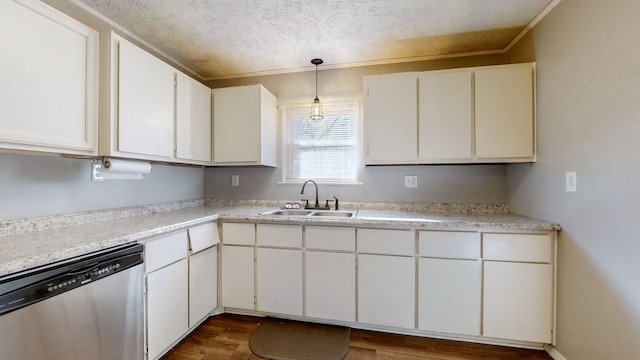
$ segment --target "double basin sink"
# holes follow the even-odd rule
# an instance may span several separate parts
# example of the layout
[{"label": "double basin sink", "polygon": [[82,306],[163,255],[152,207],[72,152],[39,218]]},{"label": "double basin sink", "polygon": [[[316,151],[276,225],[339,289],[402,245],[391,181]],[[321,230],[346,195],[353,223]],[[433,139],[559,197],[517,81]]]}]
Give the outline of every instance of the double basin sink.
[{"label": "double basin sink", "polygon": [[307,209],[273,209],[259,214],[262,215],[277,216],[292,217],[326,217],[347,218],[351,218],[356,216],[356,211],[325,210]]}]

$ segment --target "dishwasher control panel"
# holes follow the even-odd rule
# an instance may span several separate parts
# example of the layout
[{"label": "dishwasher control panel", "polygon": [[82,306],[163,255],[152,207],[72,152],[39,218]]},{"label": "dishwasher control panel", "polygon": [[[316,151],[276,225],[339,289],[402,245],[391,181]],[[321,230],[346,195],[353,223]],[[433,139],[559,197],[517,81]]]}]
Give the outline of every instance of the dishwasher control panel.
[{"label": "dishwasher control panel", "polygon": [[[112,275],[143,263],[141,251],[127,254],[103,254],[99,256],[92,257],[51,269],[47,269],[39,273],[34,273],[26,277],[14,280],[14,285],[6,283],[0,284],[0,315],[4,314],[74,289]],[[28,281],[29,277],[34,281]]]}]

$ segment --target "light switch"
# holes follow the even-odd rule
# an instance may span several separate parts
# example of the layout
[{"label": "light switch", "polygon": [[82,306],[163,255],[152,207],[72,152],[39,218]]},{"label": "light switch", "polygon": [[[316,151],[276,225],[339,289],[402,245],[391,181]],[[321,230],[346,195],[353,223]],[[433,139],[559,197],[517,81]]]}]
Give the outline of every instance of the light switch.
[{"label": "light switch", "polygon": [[238,187],[239,185],[239,175],[235,174],[237,175],[232,175],[232,186],[234,187]]}]

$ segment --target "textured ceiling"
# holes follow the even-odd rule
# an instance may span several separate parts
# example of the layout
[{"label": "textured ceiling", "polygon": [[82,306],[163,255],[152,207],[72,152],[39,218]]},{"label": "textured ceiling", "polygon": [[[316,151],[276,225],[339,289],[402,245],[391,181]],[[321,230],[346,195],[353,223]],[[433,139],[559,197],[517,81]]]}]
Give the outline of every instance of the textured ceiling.
[{"label": "textured ceiling", "polygon": [[336,67],[407,61],[443,56],[490,51],[503,50],[538,17],[560,0],[252,0],[73,0],[117,24],[190,69],[204,79],[212,79],[295,71],[311,68],[310,59],[318,57],[326,61],[323,66]]}]

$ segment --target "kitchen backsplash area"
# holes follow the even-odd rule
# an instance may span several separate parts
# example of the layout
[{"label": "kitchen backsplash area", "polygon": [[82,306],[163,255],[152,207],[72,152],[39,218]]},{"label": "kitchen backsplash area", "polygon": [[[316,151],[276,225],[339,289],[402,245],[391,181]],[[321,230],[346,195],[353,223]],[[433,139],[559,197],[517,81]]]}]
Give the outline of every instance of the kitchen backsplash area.
[{"label": "kitchen backsplash area", "polygon": [[55,156],[47,156],[0,154],[0,221],[107,209],[203,198],[203,168],[154,164],[150,174],[146,174],[144,180],[123,180],[91,181],[91,159],[66,158]]}]

